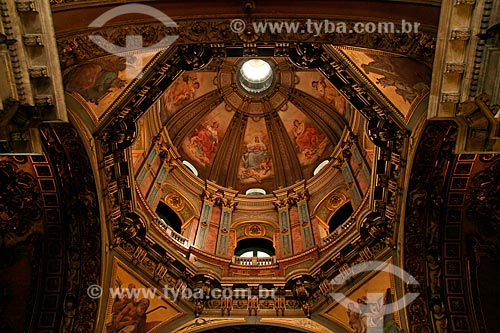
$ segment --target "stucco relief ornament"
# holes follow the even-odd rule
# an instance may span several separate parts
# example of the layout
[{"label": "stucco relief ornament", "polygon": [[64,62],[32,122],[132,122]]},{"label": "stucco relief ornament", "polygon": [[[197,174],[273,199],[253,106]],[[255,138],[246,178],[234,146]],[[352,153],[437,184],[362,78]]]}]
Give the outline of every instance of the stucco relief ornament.
[{"label": "stucco relief ornament", "polygon": [[337,193],[337,194],[332,195],[329,199],[327,203],[327,208],[330,210],[334,210],[340,207],[346,200],[346,199],[345,195]]},{"label": "stucco relief ornament", "polygon": [[173,194],[168,196],[167,196],[166,200],[168,205],[175,210],[178,211],[182,210],[184,206],[184,202],[180,196]]},{"label": "stucco relief ornament", "polygon": [[37,181],[33,176],[18,168],[14,163],[7,161],[0,161],[0,221],[2,222],[0,236],[0,245],[11,246],[24,239],[31,231],[35,230],[34,225],[43,216],[40,190]]},{"label": "stucco relief ornament", "polygon": [[261,34],[256,32],[251,25],[247,25],[245,29],[239,33],[238,34],[238,38],[239,36],[240,40],[246,43],[251,43],[255,42],[260,38]]},{"label": "stucco relief ornament", "polygon": [[265,234],[264,228],[263,230],[262,226],[256,224],[252,224],[246,228],[245,233],[248,237],[249,236],[255,237],[262,236]]}]

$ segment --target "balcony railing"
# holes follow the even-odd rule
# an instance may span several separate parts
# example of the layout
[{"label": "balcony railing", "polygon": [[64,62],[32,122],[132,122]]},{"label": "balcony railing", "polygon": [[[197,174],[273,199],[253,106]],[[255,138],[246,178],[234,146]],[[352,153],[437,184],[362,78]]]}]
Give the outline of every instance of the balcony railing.
[{"label": "balcony railing", "polygon": [[186,248],[188,248],[188,239],[175,231],[172,227],[171,227],[162,219],[156,219],[157,223],[160,228],[171,238]]},{"label": "balcony railing", "polygon": [[276,260],[275,256],[269,257],[245,257],[233,256],[232,261],[233,264],[245,266],[267,266],[276,264]]},{"label": "balcony railing", "polygon": [[342,234],[346,232],[346,231],[354,222],[353,218],[349,219],[340,226],[338,227],[331,233],[327,236],[322,239],[322,246],[325,246],[331,242],[339,238]]}]

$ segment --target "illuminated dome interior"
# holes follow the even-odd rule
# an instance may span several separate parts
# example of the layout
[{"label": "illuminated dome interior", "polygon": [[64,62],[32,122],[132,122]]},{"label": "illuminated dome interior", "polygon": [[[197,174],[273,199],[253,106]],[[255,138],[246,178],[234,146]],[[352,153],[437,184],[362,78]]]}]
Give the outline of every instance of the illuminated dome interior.
[{"label": "illuminated dome interior", "polygon": [[[2,1],[0,83],[0,154],[0,158],[1,282],[4,296],[0,302],[0,332],[105,332],[109,333],[280,332],[328,333],[378,331],[403,332],[498,332],[497,298],[491,287],[500,273],[498,213],[500,152],[498,112],[500,89],[498,77],[498,0],[284,1],[223,0],[210,2],[148,1],[137,4],[126,1],[65,0],[33,1]],[[377,23],[401,29],[413,21],[415,31],[409,33],[331,32],[333,22],[376,27]],[[128,49],[129,36],[141,36],[142,47],[115,55],[94,42],[97,35],[123,51]],[[97,21],[121,13],[97,27]],[[257,23],[271,24],[258,32]],[[142,74],[132,79],[129,69]],[[166,14],[175,24],[165,25]],[[282,25],[287,32],[270,29]]]},{"label": "illuminated dome interior", "polygon": [[162,120],[172,142],[181,158],[194,166],[200,178],[212,181],[223,187],[240,191],[243,195],[247,189],[258,188],[268,193],[279,188],[290,186],[299,181],[311,178],[318,164],[330,158],[342,138],[350,129],[354,118],[350,106],[342,96],[316,71],[301,70],[285,58],[264,58],[260,59],[228,58],[214,61],[203,71],[184,73],[164,95],[160,112]]}]

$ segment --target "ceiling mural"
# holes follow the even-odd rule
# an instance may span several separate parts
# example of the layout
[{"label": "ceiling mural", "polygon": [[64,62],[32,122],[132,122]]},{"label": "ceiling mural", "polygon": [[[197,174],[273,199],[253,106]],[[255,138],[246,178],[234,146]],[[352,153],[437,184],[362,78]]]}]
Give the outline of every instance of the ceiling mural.
[{"label": "ceiling mural", "polygon": [[295,74],[297,82],[295,87],[321,100],[331,106],[338,113],[345,116],[347,104],[346,99],[340,94],[336,88],[317,71],[297,71]]},{"label": "ceiling mural", "polygon": [[225,104],[221,104],[200,121],[187,137],[185,137],[182,143],[182,151],[190,161],[200,167],[199,171],[201,175],[207,178],[210,171],[210,166],[220,145],[223,137],[229,125],[232,114],[225,110]]},{"label": "ceiling mural", "polygon": [[[39,49],[50,50],[60,66],[64,93],[70,114],[71,132],[54,123],[40,128],[45,156],[25,157],[30,163],[5,158],[0,180],[15,183],[11,174],[23,176],[40,189],[17,189],[31,205],[23,213],[42,207],[47,223],[26,224],[23,236],[18,228],[0,239],[8,250],[0,266],[16,273],[17,280],[4,273],[1,295],[15,298],[6,316],[0,311],[0,332],[6,331],[3,317],[27,323],[28,332],[39,328],[61,333],[98,331],[106,333],[221,332],[400,333],[404,331],[459,331],[479,327],[481,316],[495,320],[495,306],[485,312],[474,293],[494,304],[490,275],[498,263],[497,238],[461,233],[462,221],[487,211],[476,225],[480,231],[498,229],[487,213],[498,206],[495,177],[500,162],[493,160],[474,177],[473,159],[488,158],[473,155],[442,159],[450,171],[421,184],[431,189],[449,185],[451,191],[432,190],[427,201],[411,191],[420,166],[413,144],[418,141],[427,153],[442,144],[452,155],[454,132],[426,137],[431,78],[461,76],[461,64],[438,63],[443,34],[463,44],[480,45],[493,41],[471,35],[480,22],[490,34],[491,16],[484,2],[458,1],[454,4],[467,20],[474,11],[475,23],[457,30],[439,17],[449,6],[437,0],[410,0],[304,3],[285,6],[283,2],[222,1],[203,6],[183,6],[181,2],[153,1],[149,4],[122,4],[127,1],[50,0],[45,12],[31,6],[34,1],[20,1],[1,9],[2,13],[20,12],[20,19],[0,35],[0,48],[9,49],[7,65],[15,64],[15,49],[35,59]],[[417,22],[424,31],[405,33],[332,33],[333,18],[344,18],[349,27],[385,20],[389,23]],[[172,38],[167,50],[125,58],[110,54],[90,37],[98,35],[121,49],[130,42],[129,36],[142,36],[140,48],[160,50],[164,36]],[[54,27],[53,45],[47,42],[46,33],[12,37],[8,30],[23,30],[28,18],[52,16]],[[13,81],[21,92],[21,83],[43,91],[43,66],[23,66]],[[9,122],[26,111],[53,109],[48,95],[36,93],[31,104],[8,105]],[[428,226],[412,222],[407,212],[423,203],[430,207]],[[398,276],[396,266],[403,265],[423,283],[418,287]],[[419,302],[395,302],[410,291],[421,291]],[[419,227],[415,266],[408,263],[411,246]],[[119,6],[122,13],[100,26],[92,24],[112,15]],[[440,99],[454,105],[455,92],[445,91]],[[70,218],[68,225],[51,224],[53,217]],[[132,79],[130,69],[142,70],[145,75]],[[480,96],[483,81],[471,80]],[[441,215],[433,215],[434,206],[446,206]],[[40,119],[30,117],[30,130],[38,126]],[[481,113],[490,101],[476,101]],[[24,300],[35,315],[18,306]],[[378,263],[365,271],[355,266]],[[0,221],[13,214],[0,211]],[[92,286],[103,292],[95,299]],[[166,24],[167,14],[178,22]],[[478,65],[465,71],[479,73]],[[293,33],[273,29],[280,25]],[[21,141],[16,131],[11,141]],[[53,176],[42,173],[47,167]]]},{"label": "ceiling mural", "polygon": [[341,48],[341,50],[348,58],[368,79],[375,86],[385,95],[405,118],[411,113],[412,106],[416,106],[421,99],[429,92],[431,79],[431,70],[425,65],[412,59],[388,54],[376,51],[351,48]]},{"label": "ceiling mural", "polygon": [[105,112],[133,80],[127,74],[129,69],[133,72],[145,68],[157,52],[151,52],[143,55],[142,60],[138,58],[133,62],[127,64],[125,58],[116,56],[109,56],[97,59],[92,61],[72,68],[63,73],[65,91],[76,94],[83,98],[97,119],[101,118]]},{"label": "ceiling mural", "polygon": [[396,289],[394,283],[394,266],[389,266],[375,274],[363,283],[358,284],[354,289],[344,293],[347,298],[343,300],[342,304],[335,302],[322,315],[344,327],[348,331],[357,333],[372,332],[400,332],[401,322],[396,310],[393,314],[386,310],[387,305],[394,303],[396,305]]},{"label": "ceiling mural", "polygon": [[[130,332],[145,333],[149,332],[161,323],[169,322],[183,314],[180,310],[177,309],[164,299],[162,294],[150,288],[133,274],[129,272],[129,268],[115,259],[113,263],[113,273],[110,288],[116,293],[116,297],[109,297],[105,322],[106,324],[106,333],[113,333]],[[157,294],[145,295],[145,290]],[[137,293],[137,298],[133,293]]]},{"label": "ceiling mural", "polygon": [[239,166],[238,176],[240,184],[261,184],[261,187],[266,187],[274,183],[272,180],[274,173],[273,165],[271,155],[271,145],[264,119],[262,117],[258,120],[249,119],[247,125],[243,141],[240,168]]},{"label": "ceiling mural", "polygon": [[190,71],[183,74],[172,84],[162,97],[162,104],[161,117],[162,123],[171,115],[184,106],[198,97],[203,95],[210,91],[215,89],[216,87],[213,83],[213,81],[215,74],[211,72],[198,72]]},{"label": "ceiling mural", "polygon": [[[269,193],[281,186],[288,186],[301,179],[312,177],[313,170],[318,163],[331,155],[352,115],[344,98],[319,72],[297,68],[285,57],[255,58],[230,58],[213,60],[203,71],[188,71],[179,76],[162,97],[160,105],[160,118],[180,156],[194,165],[201,179],[209,179],[220,185],[243,191],[256,185]],[[252,73],[243,73],[244,64],[265,76],[265,81],[252,81]],[[267,73],[261,71],[266,67]]]},{"label": "ceiling mural", "polygon": [[329,142],[325,134],[320,130],[316,124],[294,105],[292,103],[288,103],[286,108],[283,109],[279,114],[289,135],[290,139],[293,143],[298,158],[301,166],[307,166],[315,163],[318,159],[325,152],[325,148],[328,146],[332,147],[332,145],[328,145]]}]

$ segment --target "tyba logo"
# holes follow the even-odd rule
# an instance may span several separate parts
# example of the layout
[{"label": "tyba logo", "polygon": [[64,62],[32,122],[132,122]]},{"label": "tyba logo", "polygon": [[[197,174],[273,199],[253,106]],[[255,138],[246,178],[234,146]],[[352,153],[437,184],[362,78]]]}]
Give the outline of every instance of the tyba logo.
[{"label": "tyba logo", "polygon": [[[165,49],[172,45],[179,36],[175,35],[165,37],[157,43],[144,48],[142,35],[126,35],[125,48],[111,43],[101,36],[93,35],[89,35],[90,39],[101,48],[110,53],[118,56],[125,57],[127,66],[125,75],[129,79],[133,79],[142,75],[142,61],[144,56],[159,52],[160,50]],[[141,4],[127,4],[108,10],[89,24],[90,28],[98,28],[102,27],[109,21],[119,16],[129,14],[141,14],[150,16],[158,20],[166,27],[177,27],[177,24],[167,15],[155,8]]]}]

